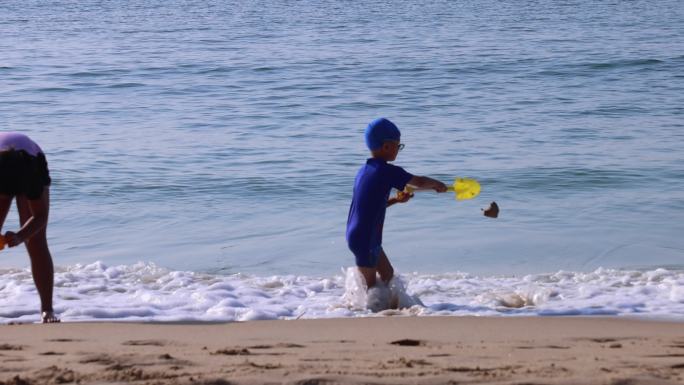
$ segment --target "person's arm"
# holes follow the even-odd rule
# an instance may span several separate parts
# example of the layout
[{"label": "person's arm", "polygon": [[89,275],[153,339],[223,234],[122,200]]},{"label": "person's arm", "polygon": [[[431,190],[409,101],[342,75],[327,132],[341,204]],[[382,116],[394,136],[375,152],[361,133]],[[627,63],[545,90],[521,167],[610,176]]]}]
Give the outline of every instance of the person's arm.
[{"label": "person's arm", "polygon": [[413,176],[407,184],[416,188],[417,189],[431,189],[437,192],[442,193],[447,191],[447,186],[440,181],[424,176]]},{"label": "person's arm", "polygon": [[387,207],[394,205],[392,204],[400,203],[404,203],[406,202],[414,196],[413,193],[403,192],[405,191],[398,191],[396,196],[391,198],[387,201]]},{"label": "person's arm", "polygon": [[5,233],[5,240],[8,246],[13,247],[18,245],[24,242],[46,226],[48,221],[48,213],[49,209],[44,199],[39,199],[35,200],[28,200],[28,204],[31,212],[31,216],[24,224],[20,230],[16,233],[9,231]]}]

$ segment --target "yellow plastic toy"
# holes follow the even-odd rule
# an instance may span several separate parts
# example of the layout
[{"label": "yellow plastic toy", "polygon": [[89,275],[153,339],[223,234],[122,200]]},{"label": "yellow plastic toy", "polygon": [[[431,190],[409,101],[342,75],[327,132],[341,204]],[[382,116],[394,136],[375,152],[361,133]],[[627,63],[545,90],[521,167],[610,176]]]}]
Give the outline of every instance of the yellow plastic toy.
[{"label": "yellow plastic toy", "polygon": [[[448,191],[451,191],[455,193],[455,200],[466,200],[474,198],[480,194],[481,188],[480,184],[476,180],[467,178],[455,178],[453,185],[448,187]],[[407,185],[406,192],[412,193],[418,190]]]}]

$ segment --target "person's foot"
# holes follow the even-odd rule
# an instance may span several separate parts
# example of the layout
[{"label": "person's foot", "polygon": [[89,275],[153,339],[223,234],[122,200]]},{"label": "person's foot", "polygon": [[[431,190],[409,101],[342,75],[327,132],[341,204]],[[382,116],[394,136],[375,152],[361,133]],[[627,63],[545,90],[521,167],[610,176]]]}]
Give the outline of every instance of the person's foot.
[{"label": "person's foot", "polygon": [[55,315],[54,311],[43,311],[42,314],[42,322],[45,323],[57,323],[61,322],[59,318]]}]

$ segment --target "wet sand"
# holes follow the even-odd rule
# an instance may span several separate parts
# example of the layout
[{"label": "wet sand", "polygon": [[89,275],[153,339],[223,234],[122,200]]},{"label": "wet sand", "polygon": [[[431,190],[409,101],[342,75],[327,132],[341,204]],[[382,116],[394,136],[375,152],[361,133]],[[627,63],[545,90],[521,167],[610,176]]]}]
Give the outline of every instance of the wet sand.
[{"label": "wet sand", "polygon": [[492,384],[684,384],[684,323],[633,320],[620,318],[539,318],[433,317],[379,317],[375,318],[283,321],[263,321],[223,324],[67,323],[52,325],[0,325],[0,384],[217,384],[455,384],[459,383]]}]

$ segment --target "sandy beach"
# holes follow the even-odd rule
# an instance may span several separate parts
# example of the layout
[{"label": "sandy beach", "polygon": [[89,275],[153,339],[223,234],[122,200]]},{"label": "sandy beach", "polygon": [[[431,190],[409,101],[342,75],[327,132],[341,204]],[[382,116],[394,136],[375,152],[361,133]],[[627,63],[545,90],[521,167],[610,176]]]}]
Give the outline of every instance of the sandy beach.
[{"label": "sandy beach", "polygon": [[446,384],[469,383],[524,384],[665,384],[684,383],[684,325],[680,323],[612,318],[496,318],[462,317],[379,317],[375,318],[249,322],[221,324],[66,323],[54,325],[21,324],[0,326],[0,384],[169,384]]}]

